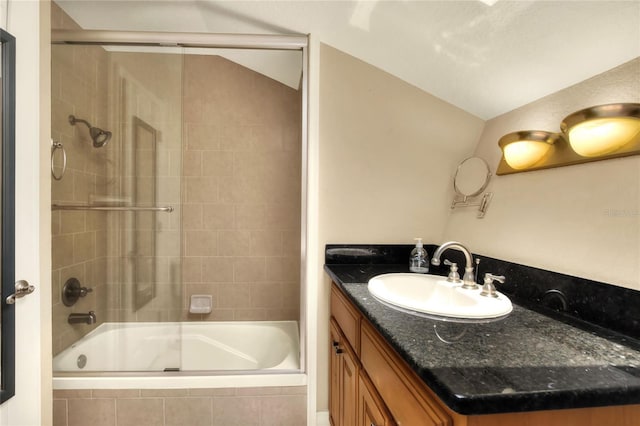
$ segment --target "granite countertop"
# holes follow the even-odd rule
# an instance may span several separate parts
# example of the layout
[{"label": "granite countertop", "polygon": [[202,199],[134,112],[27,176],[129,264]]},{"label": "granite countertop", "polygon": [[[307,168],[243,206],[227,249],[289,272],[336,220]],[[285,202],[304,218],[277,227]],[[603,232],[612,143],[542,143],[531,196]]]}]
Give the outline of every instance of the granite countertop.
[{"label": "granite countertop", "polygon": [[594,331],[581,329],[525,308],[515,303],[513,312],[506,318],[498,321],[478,324],[465,324],[441,321],[401,312],[380,303],[368,292],[367,283],[372,276],[390,272],[408,272],[406,264],[326,264],[325,271],[405,361],[450,408],[459,413],[468,415],[631,404],[640,404],[640,351],[633,345],[624,345],[600,336]]}]

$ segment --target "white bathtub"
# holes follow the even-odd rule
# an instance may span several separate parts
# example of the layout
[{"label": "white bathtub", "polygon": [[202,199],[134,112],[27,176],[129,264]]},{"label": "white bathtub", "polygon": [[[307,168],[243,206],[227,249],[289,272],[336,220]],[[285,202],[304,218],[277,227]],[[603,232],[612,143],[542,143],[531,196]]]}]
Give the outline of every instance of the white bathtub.
[{"label": "white bathtub", "polygon": [[157,388],[179,388],[269,386],[293,386],[306,384],[306,376],[300,373],[300,352],[297,321],[268,321],[260,322],[105,323],[53,358],[54,389]]}]

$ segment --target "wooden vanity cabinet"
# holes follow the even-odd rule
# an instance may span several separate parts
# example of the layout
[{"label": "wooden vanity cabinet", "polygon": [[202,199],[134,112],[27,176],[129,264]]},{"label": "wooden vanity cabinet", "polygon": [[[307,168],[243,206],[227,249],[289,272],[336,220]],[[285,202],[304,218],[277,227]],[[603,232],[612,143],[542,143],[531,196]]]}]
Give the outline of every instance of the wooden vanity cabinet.
[{"label": "wooden vanity cabinet", "polygon": [[[388,364],[379,363],[380,358],[386,362],[389,358],[374,354],[379,350],[379,346],[372,344],[371,332],[362,332],[372,326],[363,323],[362,316],[334,284],[331,291],[330,348],[330,418],[333,426],[415,426],[440,426],[451,425],[451,421],[442,409],[426,411],[407,390],[402,380],[390,372]],[[371,373],[366,372],[366,363],[371,363]],[[379,389],[385,389],[386,396],[379,393]],[[387,405],[386,400],[391,401],[391,411]]]},{"label": "wooden vanity cabinet", "polygon": [[330,387],[330,418],[332,426],[519,426],[523,425],[540,426],[600,426],[605,425],[628,426],[640,426],[640,405],[613,406],[588,408],[465,416],[457,413],[448,408],[408,366],[351,303],[336,285],[332,283],[330,331],[331,338]]}]

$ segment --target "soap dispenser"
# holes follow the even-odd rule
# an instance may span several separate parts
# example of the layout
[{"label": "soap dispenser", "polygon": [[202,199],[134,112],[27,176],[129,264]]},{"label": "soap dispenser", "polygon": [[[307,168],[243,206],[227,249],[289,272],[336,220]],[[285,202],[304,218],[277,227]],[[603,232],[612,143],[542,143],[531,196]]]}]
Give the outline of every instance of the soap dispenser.
[{"label": "soap dispenser", "polygon": [[427,273],[429,269],[428,266],[429,265],[427,253],[423,247],[422,238],[413,238],[416,242],[416,247],[411,251],[409,264],[409,268],[411,272],[418,273]]}]

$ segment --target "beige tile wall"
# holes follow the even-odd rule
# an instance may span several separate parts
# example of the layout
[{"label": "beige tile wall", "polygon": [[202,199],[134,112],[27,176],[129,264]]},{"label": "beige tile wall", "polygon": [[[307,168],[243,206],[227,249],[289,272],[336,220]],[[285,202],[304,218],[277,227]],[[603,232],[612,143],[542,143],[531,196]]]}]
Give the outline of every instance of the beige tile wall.
[{"label": "beige tile wall", "polygon": [[99,390],[54,390],[53,411],[53,426],[140,426],[199,426],[302,426],[306,424],[306,386],[294,387],[244,388],[209,389]]},{"label": "beige tile wall", "polygon": [[[52,203],[87,203],[91,194],[95,194],[105,185],[106,177],[105,160],[107,151],[93,148],[87,127],[81,124],[73,126],[68,123],[68,115],[73,114],[88,121],[95,126],[108,128],[106,104],[102,102],[107,90],[106,52],[101,47],[65,46],[52,46],[52,139],[63,143],[67,156],[67,169],[61,181],[52,179]],[[57,353],[103,322],[106,305],[106,215],[101,212],[73,211],[52,211],[52,282],[53,354]],[[65,307],[61,301],[62,286],[71,276],[79,279],[82,285],[94,289],[85,298],[81,298],[73,307]],[[96,311],[98,324],[92,326],[84,324],[71,325],[67,323],[67,316],[73,312]],[[52,8],[52,28],[77,28],[76,24],[53,3]],[[61,158],[58,151],[55,158],[56,165],[61,166]],[[56,173],[62,170],[57,166]]]},{"label": "beige tile wall", "polygon": [[[300,271],[301,134],[301,93],[219,56],[188,55],[184,61],[184,87],[183,216],[183,271],[185,318],[191,320],[295,320],[299,319]],[[213,294],[214,308],[210,315],[189,315],[187,310],[190,294]]]}]

